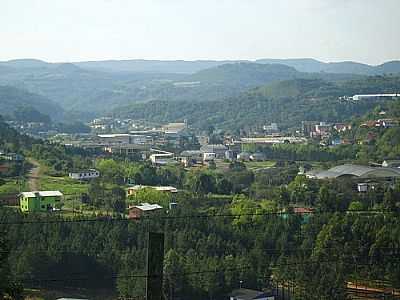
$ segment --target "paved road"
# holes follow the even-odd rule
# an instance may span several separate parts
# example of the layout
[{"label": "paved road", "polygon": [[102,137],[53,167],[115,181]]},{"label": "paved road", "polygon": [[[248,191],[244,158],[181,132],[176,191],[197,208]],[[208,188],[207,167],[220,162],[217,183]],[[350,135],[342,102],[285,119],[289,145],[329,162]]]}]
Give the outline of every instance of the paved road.
[{"label": "paved road", "polygon": [[28,178],[29,187],[30,191],[35,191],[39,190],[39,179],[40,165],[37,161],[33,159],[29,159],[29,161],[33,166],[31,170],[29,171]]}]

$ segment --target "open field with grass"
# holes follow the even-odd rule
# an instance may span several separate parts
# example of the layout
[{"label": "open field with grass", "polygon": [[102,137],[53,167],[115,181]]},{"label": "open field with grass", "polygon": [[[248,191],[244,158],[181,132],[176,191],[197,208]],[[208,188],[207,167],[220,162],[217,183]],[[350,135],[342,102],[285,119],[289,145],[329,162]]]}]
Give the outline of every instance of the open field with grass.
[{"label": "open field with grass", "polygon": [[57,190],[61,192],[65,195],[73,195],[77,194],[86,193],[88,189],[88,183],[84,182],[77,181],[69,178],[70,177],[54,177],[45,175],[41,175],[39,181],[39,185],[41,190]]},{"label": "open field with grass", "polygon": [[266,160],[268,161],[253,161],[245,162],[246,167],[250,170],[254,170],[268,168],[272,167],[277,163],[274,161],[270,161]]},{"label": "open field with grass", "polygon": [[8,178],[6,179],[2,179],[4,180],[4,184],[1,184],[0,187],[0,195],[4,195],[17,194],[20,192],[20,188],[23,191],[27,186],[27,185],[26,181],[20,181],[16,178]]}]

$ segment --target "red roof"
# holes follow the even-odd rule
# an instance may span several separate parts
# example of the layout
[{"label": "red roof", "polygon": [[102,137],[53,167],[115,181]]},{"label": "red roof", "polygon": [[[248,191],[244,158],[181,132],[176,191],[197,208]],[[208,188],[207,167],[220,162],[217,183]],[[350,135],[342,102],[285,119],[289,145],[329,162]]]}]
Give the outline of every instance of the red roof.
[{"label": "red roof", "polygon": [[313,211],[315,210],[311,208],[301,207],[296,207],[293,209],[294,213],[299,214],[307,214],[315,212]]}]

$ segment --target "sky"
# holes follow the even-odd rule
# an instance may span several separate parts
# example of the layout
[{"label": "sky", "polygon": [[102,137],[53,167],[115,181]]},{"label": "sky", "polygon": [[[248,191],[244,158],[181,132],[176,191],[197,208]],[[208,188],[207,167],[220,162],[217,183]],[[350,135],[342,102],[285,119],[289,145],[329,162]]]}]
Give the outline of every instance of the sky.
[{"label": "sky", "polygon": [[314,58],[324,61],[339,61],[350,60],[377,65],[386,61],[400,59],[400,0],[141,0],[0,0],[0,60],[24,58],[34,58],[54,62],[65,62],[114,59],[163,59],[167,60],[226,59],[291,58]]}]

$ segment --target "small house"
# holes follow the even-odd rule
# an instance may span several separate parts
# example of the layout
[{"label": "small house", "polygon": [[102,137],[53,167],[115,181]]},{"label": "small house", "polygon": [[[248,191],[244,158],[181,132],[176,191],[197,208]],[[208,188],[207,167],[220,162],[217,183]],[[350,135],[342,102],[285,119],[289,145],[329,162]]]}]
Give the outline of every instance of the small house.
[{"label": "small house", "polygon": [[203,162],[207,162],[212,161],[216,158],[216,154],[212,152],[207,152],[203,153]]},{"label": "small house", "polygon": [[251,300],[255,299],[260,300],[275,300],[275,295],[271,292],[266,292],[248,289],[240,288],[242,289],[237,289],[233,291],[230,295],[230,300]]},{"label": "small house", "polygon": [[221,144],[206,144],[208,145],[203,145],[200,149],[201,152],[206,153],[214,153],[216,159],[224,159],[225,157],[225,153],[228,149],[225,145]]},{"label": "small house", "polygon": [[100,176],[100,172],[94,169],[89,169],[91,170],[86,170],[75,172],[73,172],[69,173],[69,177],[76,180],[87,180],[97,178]]},{"label": "small house", "polygon": [[0,158],[4,160],[10,161],[21,162],[25,159],[24,158],[22,155],[14,153],[4,153],[0,155]]},{"label": "small house", "polygon": [[63,196],[63,194],[59,191],[36,191],[32,192],[24,192],[19,195],[20,201],[20,207],[21,211],[26,212],[44,212],[53,211],[60,208],[60,202]]},{"label": "small house", "polygon": [[157,166],[170,164],[176,162],[172,159],[174,158],[174,154],[172,153],[158,153],[154,154],[151,154],[150,157],[150,161],[151,161],[153,165],[159,165]]},{"label": "small house", "polygon": [[202,152],[199,150],[186,150],[182,152],[181,153],[179,159],[181,162],[185,167],[189,167],[195,164],[200,163],[202,162],[203,156],[203,152]]},{"label": "small house", "polygon": [[138,219],[143,216],[146,216],[153,213],[158,211],[162,209],[163,207],[157,204],[142,203],[141,205],[130,206],[128,209],[129,212],[128,217],[130,219]]},{"label": "small house", "polygon": [[177,188],[170,186],[154,186],[138,185],[134,185],[136,186],[129,187],[127,190],[127,195],[129,196],[134,195],[139,191],[143,189],[152,189],[161,192],[172,193],[176,193],[178,192]]}]

